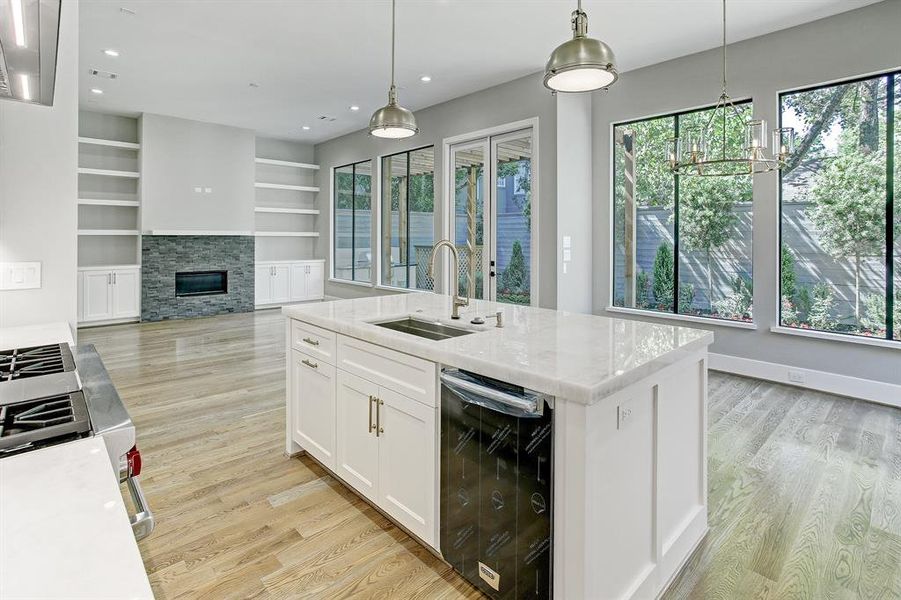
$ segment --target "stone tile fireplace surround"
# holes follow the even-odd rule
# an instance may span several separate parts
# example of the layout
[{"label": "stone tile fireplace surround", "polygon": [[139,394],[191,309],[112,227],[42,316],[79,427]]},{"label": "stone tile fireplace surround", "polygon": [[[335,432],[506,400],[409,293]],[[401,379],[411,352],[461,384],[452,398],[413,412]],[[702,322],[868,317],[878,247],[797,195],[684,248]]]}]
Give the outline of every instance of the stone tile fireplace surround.
[{"label": "stone tile fireplace surround", "polygon": [[[226,313],[249,312],[254,310],[254,236],[241,235],[146,235],[142,236],[142,321],[156,321],[216,315]],[[176,296],[176,272],[203,272],[207,271],[227,271],[227,294]]]}]

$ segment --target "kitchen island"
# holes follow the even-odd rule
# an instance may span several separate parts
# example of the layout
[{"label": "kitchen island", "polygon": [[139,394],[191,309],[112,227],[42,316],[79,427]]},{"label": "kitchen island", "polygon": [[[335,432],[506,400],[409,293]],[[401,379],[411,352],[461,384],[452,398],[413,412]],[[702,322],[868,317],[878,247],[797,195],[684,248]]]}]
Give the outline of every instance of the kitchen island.
[{"label": "kitchen island", "polygon": [[[458,369],[553,396],[553,596],[559,598],[653,598],[665,589],[707,531],[706,432],[707,347],[713,340],[712,333],[702,330],[473,300],[456,321],[451,321],[451,297],[413,293],[286,307],[287,403],[286,453],[304,451],[435,552],[441,554],[439,435],[443,369]],[[492,316],[502,310],[502,328],[490,317],[483,326],[469,323],[474,316]],[[409,323],[425,323],[426,337],[415,334]],[[511,576],[500,574],[502,584]]]}]

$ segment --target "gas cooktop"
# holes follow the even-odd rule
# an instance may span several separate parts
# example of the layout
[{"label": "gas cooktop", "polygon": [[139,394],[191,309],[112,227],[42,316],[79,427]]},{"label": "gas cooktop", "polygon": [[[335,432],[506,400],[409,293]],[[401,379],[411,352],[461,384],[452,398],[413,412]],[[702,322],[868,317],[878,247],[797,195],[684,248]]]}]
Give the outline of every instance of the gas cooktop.
[{"label": "gas cooktop", "polygon": [[49,397],[23,401],[0,406],[0,458],[45,446],[61,443],[90,435],[91,427],[87,406],[82,392],[74,392]]},{"label": "gas cooktop", "polygon": [[54,344],[0,351],[0,406],[67,394],[81,390],[81,384],[71,350],[67,344]]}]

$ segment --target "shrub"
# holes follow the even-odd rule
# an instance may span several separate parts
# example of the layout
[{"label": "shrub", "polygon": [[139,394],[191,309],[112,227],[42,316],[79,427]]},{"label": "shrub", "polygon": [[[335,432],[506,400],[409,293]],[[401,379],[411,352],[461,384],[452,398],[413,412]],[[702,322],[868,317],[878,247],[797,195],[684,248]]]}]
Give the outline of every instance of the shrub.
[{"label": "shrub", "polygon": [[732,319],[749,319],[752,317],[753,295],[752,281],[738,274],[731,282],[732,290],[727,297],[721,300],[713,302],[713,306],[715,313],[722,317]]},{"label": "shrub", "polygon": [[674,259],[672,250],[666,242],[662,242],[658,248],[655,256],[653,268],[653,295],[658,309],[663,310],[672,310],[673,306],[675,285],[674,278]]},{"label": "shrub", "polygon": [[527,290],[528,275],[521,243],[517,240],[513,242],[510,260],[507,266],[501,274],[499,283],[502,290],[506,292],[521,292]]},{"label": "shrub", "polygon": [[636,283],[636,292],[635,303],[636,307],[645,309],[651,307],[650,291],[650,281],[647,272],[641,271],[637,274]]},{"label": "shrub", "polygon": [[808,322],[812,328],[825,331],[835,330],[835,323],[831,316],[831,312],[834,304],[834,296],[830,287],[826,284],[821,283],[816,285],[813,290],[813,296],[808,316]]},{"label": "shrub", "polygon": [[687,313],[691,312],[695,294],[694,286],[689,283],[681,283],[679,289],[679,313]]},{"label": "shrub", "polygon": [[796,326],[799,324],[799,320],[796,308],[788,296],[783,295],[781,301],[781,321],[783,325],[790,326]]},{"label": "shrub", "polygon": [[781,253],[781,295],[789,300],[793,300],[797,292],[797,285],[795,269],[795,259],[790,249],[784,244],[782,244]]}]

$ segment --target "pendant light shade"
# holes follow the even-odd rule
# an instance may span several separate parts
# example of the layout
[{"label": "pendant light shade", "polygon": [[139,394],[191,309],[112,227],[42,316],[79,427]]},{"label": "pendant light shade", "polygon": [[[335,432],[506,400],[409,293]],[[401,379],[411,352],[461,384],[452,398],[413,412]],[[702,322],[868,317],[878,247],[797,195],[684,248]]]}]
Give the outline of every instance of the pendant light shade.
[{"label": "pendant light shade", "polygon": [[406,138],[417,134],[419,130],[416,121],[415,117],[411,111],[399,105],[397,101],[397,94],[394,75],[395,71],[395,0],[392,0],[391,68],[391,83],[388,94],[388,104],[376,110],[371,117],[369,128],[370,134],[376,137],[394,139]]},{"label": "pendant light shade", "polygon": [[581,8],[581,0],[579,0],[578,7],[572,14],[573,39],[558,46],[552,53],[547,63],[544,84],[549,89],[560,92],[587,92],[608,87],[616,81],[618,77],[615,65],[615,57],[611,48],[602,41],[587,37],[587,15]]}]

